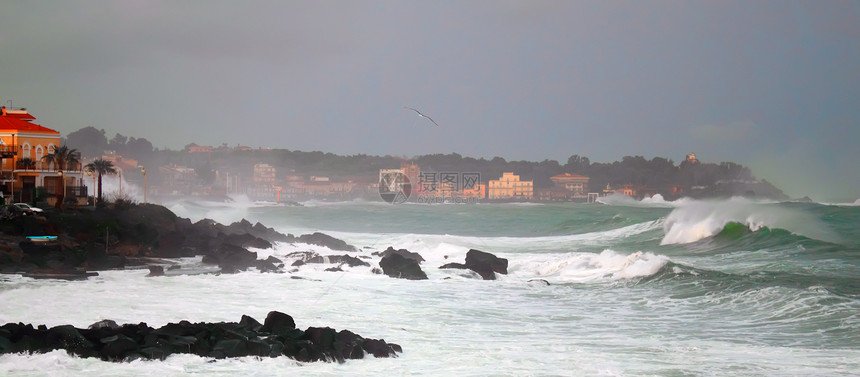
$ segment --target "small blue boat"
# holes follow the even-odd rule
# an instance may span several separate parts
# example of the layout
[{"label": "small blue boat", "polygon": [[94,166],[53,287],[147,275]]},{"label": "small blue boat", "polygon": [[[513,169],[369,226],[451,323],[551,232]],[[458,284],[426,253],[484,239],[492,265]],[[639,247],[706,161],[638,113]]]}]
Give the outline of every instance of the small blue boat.
[{"label": "small blue boat", "polygon": [[52,241],[57,239],[57,236],[28,236],[25,238],[27,238],[33,242],[47,242]]}]

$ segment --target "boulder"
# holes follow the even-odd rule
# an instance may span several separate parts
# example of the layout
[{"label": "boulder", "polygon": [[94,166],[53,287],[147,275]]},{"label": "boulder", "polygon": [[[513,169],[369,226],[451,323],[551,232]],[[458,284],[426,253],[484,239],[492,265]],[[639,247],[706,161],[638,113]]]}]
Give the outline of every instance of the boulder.
[{"label": "boulder", "polygon": [[399,254],[404,257],[415,260],[420,263],[425,261],[423,257],[419,253],[411,252],[405,249],[399,249],[395,250],[393,247],[389,246],[385,251],[372,253],[372,255],[383,257],[383,258],[393,253]]},{"label": "boulder", "polygon": [[248,231],[253,235],[271,242],[286,242],[290,239],[285,234],[275,231],[274,228],[264,226],[264,225],[258,222]]},{"label": "boulder", "polygon": [[245,270],[250,267],[257,265],[257,253],[249,251],[239,246],[228,244],[221,244],[207,255],[205,255],[202,261],[209,264],[217,264],[221,269],[221,273],[233,273]]},{"label": "boulder", "polygon": [[474,249],[470,249],[467,253],[465,262],[465,266],[481,275],[484,280],[495,280],[495,273],[507,274],[508,260],[489,253]]},{"label": "boulder", "polygon": [[243,315],[240,320],[238,324],[240,327],[246,330],[255,332],[260,330],[264,326],[257,321],[257,320],[252,317],[245,315]]},{"label": "boulder", "polygon": [[89,326],[88,329],[95,329],[108,328],[114,330],[119,328],[120,327],[115,321],[108,319],[104,320],[102,320],[94,323]]},{"label": "boulder", "polygon": [[155,249],[156,256],[164,258],[171,258],[190,257],[194,255],[193,251],[188,247],[186,245],[187,233],[182,231],[160,231],[158,238],[158,245]]},{"label": "boulder", "polygon": [[392,253],[380,260],[379,264],[382,269],[384,274],[388,275],[389,277],[400,278],[411,280],[425,280],[429,278],[420,267],[418,261],[408,258],[396,253]]},{"label": "boulder", "polygon": [[157,266],[149,266],[149,271],[150,271],[148,275],[146,275],[147,277],[164,276],[164,268],[165,267],[156,265]]},{"label": "boulder", "polygon": [[139,346],[137,342],[131,338],[121,334],[119,334],[100,339],[100,342],[104,344],[100,352],[103,359],[112,360],[124,360],[129,354],[138,350]]},{"label": "boulder", "polygon": [[341,255],[339,256],[336,255],[332,256],[316,256],[309,259],[304,262],[307,263],[323,263],[342,264],[346,264],[351,267],[362,266],[370,266],[370,264],[358,258],[347,255]]},{"label": "boulder", "polygon": [[375,357],[380,358],[386,358],[392,355],[395,355],[394,346],[387,344],[384,340],[370,339],[364,339],[362,343],[362,348],[367,352]]},{"label": "boulder", "polygon": [[455,263],[449,263],[438,267],[441,269],[468,269],[477,273],[485,280],[496,280],[495,273],[507,274],[507,270],[508,260],[476,249],[471,249],[467,252],[465,264]]},{"label": "boulder", "polygon": [[302,235],[298,238],[292,237],[291,242],[298,242],[316,245],[326,247],[332,250],[353,252],[357,251],[356,247],[348,244],[344,241],[320,232],[314,232],[316,233]]},{"label": "boulder", "polygon": [[90,356],[95,353],[94,344],[88,340],[80,333],[78,329],[70,325],[60,325],[47,330],[44,336],[45,344],[48,349],[64,349],[76,354],[86,356]]},{"label": "boulder", "polygon": [[262,331],[272,333],[277,335],[286,336],[296,329],[295,321],[290,315],[276,311],[270,311],[268,314],[261,329]]}]

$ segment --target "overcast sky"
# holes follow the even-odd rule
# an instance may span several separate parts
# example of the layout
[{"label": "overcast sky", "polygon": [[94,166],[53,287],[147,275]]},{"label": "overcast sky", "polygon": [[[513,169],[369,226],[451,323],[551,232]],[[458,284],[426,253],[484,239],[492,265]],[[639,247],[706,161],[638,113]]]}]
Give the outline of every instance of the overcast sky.
[{"label": "overcast sky", "polygon": [[[574,153],[598,162],[612,162],[626,155],[661,156],[680,162],[691,151],[705,162],[733,161],[752,167],[757,177],[768,179],[793,196],[809,195],[818,200],[854,200],[860,197],[860,31],[860,1],[306,1],[4,1],[0,8],[0,100],[28,108],[41,124],[66,134],[87,126],[150,140],[156,147],[178,149],[192,142],[203,145],[235,144],[345,154],[411,155],[456,152],[466,156],[533,160],[556,159],[563,163]],[[436,120],[438,127],[403,106],[414,107]]]}]

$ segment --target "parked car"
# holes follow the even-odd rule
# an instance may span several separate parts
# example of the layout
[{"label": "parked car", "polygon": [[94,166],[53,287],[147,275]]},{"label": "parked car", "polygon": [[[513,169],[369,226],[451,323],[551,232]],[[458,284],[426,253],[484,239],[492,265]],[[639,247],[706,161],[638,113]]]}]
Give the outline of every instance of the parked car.
[{"label": "parked car", "polygon": [[22,216],[30,216],[35,215],[34,211],[28,209],[26,210],[16,206],[12,205],[8,205],[0,207],[0,218],[5,219],[11,219],[16,218]]},{"label": "parked car", "polygon": [[30,206],[29,204],[25,203],[16,203],[12,205],[14,206],[26,213],[39,213],[43,212],[43,209],[36,207]]}]

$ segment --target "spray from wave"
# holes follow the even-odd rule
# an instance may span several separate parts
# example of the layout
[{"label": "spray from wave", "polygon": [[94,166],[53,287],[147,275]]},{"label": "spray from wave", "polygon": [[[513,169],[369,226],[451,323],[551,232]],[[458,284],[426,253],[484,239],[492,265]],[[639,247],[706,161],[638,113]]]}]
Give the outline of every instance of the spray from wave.
[{"label": "spray from wave", "polygon": [[656,194],[650,197],[646,197],[640,200],[637,200],[629,196],[618,193],[603,197],[597,199],[597,202],[605,205],[622,206],[649,208],[674,208],[686,204],[692,200],[688,198],[682,198],[672,201],[666,201],[664,197],[660,194]]},{"label": "spray from wave", "polygon": [[835,203],[829,203],[823,202],[819,204],[832,206],[847,207],[860,207],[860,199],[857,199],[857,200],[853,202]]},{"label": "spray from wave", "polygon": [[690,243],[711,237],[721,232],[731,223],[742,224],[754,232],[765,227],[771,229],[782,229],[801,236],[827,242],[838,243],[840,238],[816,217],[800,209],[785,207],[778,204],[758,202],[743,198],[737,198],[721,201],[691,201],[673,210],[667,217],[663,224],[665,235],[660,245]]}]

